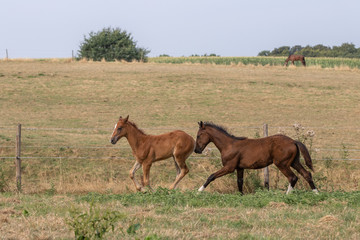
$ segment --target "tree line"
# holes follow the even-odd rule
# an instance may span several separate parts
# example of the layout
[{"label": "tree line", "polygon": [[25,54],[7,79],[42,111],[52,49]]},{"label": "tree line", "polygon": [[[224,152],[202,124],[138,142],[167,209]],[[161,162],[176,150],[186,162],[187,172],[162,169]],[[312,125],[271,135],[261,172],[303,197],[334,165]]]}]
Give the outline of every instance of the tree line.
[{"label": "tree line", "polygon": [[308,45],[304,47],[300,45],[296,45],[291,47],[289,46],[283,46],[278,48],[274,48],[272,51],[266,50],[259,52],[258,56],[288,56],[292,54],[298,54],[303,55],[306,57],[330,57],[353,58],[360,58],[360,48],[356,48],[354,44],[350,43],[344,43],[339,46],[335,46],[331,47],[320,44],[313,46]]}]

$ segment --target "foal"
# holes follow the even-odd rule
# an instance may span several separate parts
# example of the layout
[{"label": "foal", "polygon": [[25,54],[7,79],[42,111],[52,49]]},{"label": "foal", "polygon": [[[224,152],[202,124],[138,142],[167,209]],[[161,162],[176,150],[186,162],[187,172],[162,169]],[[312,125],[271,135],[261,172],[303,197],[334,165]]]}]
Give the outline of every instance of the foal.
[{"label": "foal", "polygon": [[289,184],[287,194],[293,190],[298,178],[289,167],[291,167],[300,173],[306,180],[314,192],[318,193],[312,179],[311,173],[306,170],[299,161],[300,151],[304,157],[306,165],[313,171],[311,158],[305,145],[286,136],[282,135],[278,135],[257,139],[250,139],[242,137],[236,137],[230,134],[222,127],[208,122],[203,123],[202,120],[199,125],[196,142],[195,153],[201,153],[210,142],[213,142],[220,152],[223,166],[220,170],[210,175],[204,185],[199,188],[199,191],[203,191],[209,183],[220,177],[233,172],[237,169],[237,177],[238,189],[242,194],[243,178],[244,169],[258,169],[263,168],[274,163],[283,174],[288,178]]},{"label": "foal", "polygon": [[[178,130],[160,135],[147,135],[132,122],[128,121],[129,116],[122,118],[121,116],[116,124],[110,141],[112,144],[116,144],[118,140],[124,137],[127,139],[132,149],[132,153],[136,159],[136,161],[130,172],[130,176],[137,190],[140,191],[146,186],[150,187],[149,178],[150,169],[153,162],[173,157],[177,171],[177,175],[175,180],[169,189],[174,189],[180,181],[189,171],[185,161],[190,156],[193,151],[195,146],[195,142],[193,138],[185,132]],[[143,179],[144,187],[135,180],[135,172],[142,166],[143,172]]]}]

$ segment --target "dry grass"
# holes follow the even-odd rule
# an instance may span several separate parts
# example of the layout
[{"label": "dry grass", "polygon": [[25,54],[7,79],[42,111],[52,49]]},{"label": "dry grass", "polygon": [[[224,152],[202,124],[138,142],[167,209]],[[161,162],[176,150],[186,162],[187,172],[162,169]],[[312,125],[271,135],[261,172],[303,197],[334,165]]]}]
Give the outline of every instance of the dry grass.
[{"label": "dry grass", "polygon": [[[132,63],[116,62],[112,63],[83,61],[73,62],[69,59],[59,60],[20,60],[0,61],[0,108],[2,116],[0,120],[0,146],[13,146],[16,123],[23,123],[23,156],[40,157],[33,159],[24,159],[23,191],[27,193],[49,190],[59,192],[86,192],[90,191],[124,193],[133,191],[134,187],[127,174],[133,163],[133,158],[129,149],[115,148],[108,143],[113,126],[119,115],[127,115],[149,134],[157,134],[175,129],[182,129],[195,137],[198,120],[211,121],[226,126],[234,135],[251,137],[262,136],[262,124],[268,122],[270,134],[281,132],[294,137],[295,133],[291,125],[301,123],[306,129],[316,131],[312,147],[315,161],[315,179],[322,190],[340,189],[348,191],[357,190],[359,185],[360,167],[358,161],[335,161],[339,158],[360,159],[359,151],[347,151],[360,148],[358,118],[360,111],[360,70],[343,67],[332,69],[324,69],[314,66],[306,68],[269,66],[235,65],[224,65]],[[179,185],[182,190],[198,188],[210,174],[222,166],[219,159],[196,158],[195,153],[189,161],[190,173]],[[168,187],[175,178],[175,168],[170,160],[154,164],[151,173],[151,181],[154,186]],[[229,175],[209,185],[208,191],[233,192],[237,190],[234,177]],[[276,168],[271,168],[271,187],[285,189],[287,184],[285,178],[277,173]],[[2,169],[7,174],[13,174],[12,160],[6,159],[2,163]],[[0,147],[0,156],[13,156],[14,148]],[[43,159],[43,157],[73,157],[69,159]],[[121,140],[118,147],[128,147],[126,140]],[[302,180],[298,183],[300,188],[308,188]],[[209,156],[215,157],[219,154],[214,150]],[[10,188],[15,189],[14,183],[10,180]],[[108,148],[88,149],[89,146]],[[85,157],[85,159],[72,159],[77,157]],[[325,166],[323,159],[329,159]],[[51,149],[43,146],[56,146]]]}]

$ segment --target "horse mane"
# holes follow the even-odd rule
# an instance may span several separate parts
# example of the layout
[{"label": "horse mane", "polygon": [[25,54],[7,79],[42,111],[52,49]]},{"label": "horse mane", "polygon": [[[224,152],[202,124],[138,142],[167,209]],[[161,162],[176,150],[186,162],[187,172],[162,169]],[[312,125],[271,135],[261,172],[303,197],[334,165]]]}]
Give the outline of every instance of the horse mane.
[{"label": "horse mane", "polygon": [[133,122],[128,120],[127,123],[131,125],[136,128],[139,132],[145,135],[147,134],[141,129],[137,127],[136,123]]},{"label": "horse mane", "polygon": [[225,127],[215,124],[212,122],[204,122],[204,125],[207,126],[212,127],[218,130],[228,136],[234,139],[239,140],[244,140],[248,138],[246,137],[237,137],[231,134],[227,131]]}]

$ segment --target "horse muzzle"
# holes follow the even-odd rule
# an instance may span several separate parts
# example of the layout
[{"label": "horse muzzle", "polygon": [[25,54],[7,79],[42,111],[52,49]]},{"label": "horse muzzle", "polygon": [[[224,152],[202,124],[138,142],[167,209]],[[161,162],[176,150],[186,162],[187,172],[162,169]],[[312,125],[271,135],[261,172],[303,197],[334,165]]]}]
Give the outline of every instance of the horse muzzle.
[{"label": "horse muzzle", "polygon": [[202,152],[202,150],[197,148],[195,148],[194,152],[198,154],[201,154]]},{"label": "horse muzzle", "polygon": [[113,138],[112,137],[110,141],[112,145],[113,144],[116,144],[118,140],[119,139]]}]

